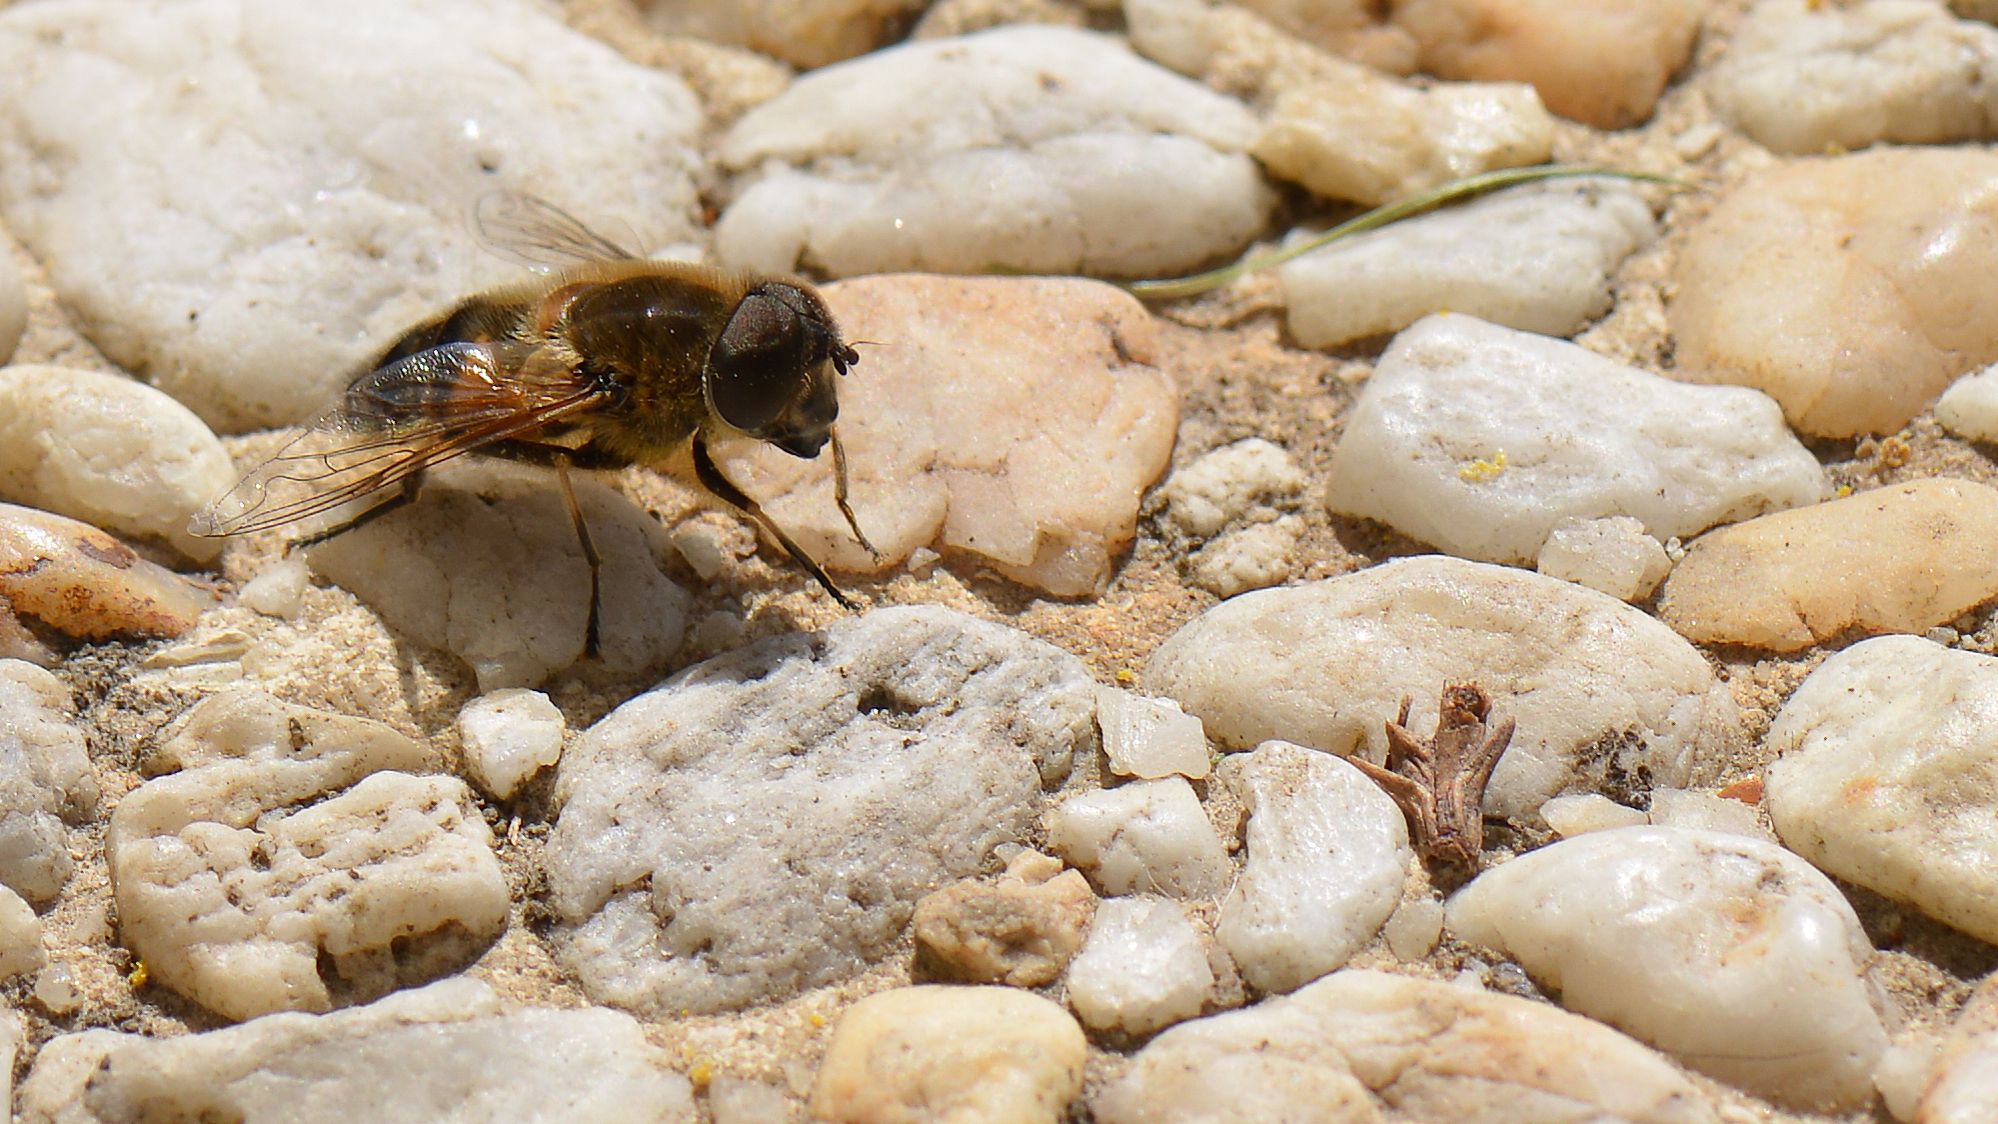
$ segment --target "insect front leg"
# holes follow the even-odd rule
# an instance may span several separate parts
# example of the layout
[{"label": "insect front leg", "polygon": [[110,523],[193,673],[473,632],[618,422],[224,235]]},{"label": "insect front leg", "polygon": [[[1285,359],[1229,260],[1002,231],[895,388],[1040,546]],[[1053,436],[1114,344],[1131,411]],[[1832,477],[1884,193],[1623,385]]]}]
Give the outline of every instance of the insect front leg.
[{"label": "insect front leg", "polygon": [[849,610],[857,610],[859,606],[836,586],[820,565],[812,558],[763,512],[760,506],[730,481],[715,463],[708,448],[705,432],[697,432],[692,441],[692,461],[697,479],[711,494],[741,511],[771,535],[789,555],[817,581],[838,604]]}]

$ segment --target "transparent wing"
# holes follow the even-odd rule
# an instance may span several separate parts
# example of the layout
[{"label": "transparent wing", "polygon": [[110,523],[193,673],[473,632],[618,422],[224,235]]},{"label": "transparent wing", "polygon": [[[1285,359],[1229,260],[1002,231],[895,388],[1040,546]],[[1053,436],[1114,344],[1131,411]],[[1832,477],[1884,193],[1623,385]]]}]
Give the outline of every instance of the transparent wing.
[{"label": "transparent wing", "polygon": [[539,197],[515,191],[503,190],[485,194],[474,203],[473,222],[479,237],[496,253],[541,271],[566,269],[590,263],[636,259],[637,255],[595,231],[568,212]]},{"label": "transparent wing", "polygon": [[605,393],[543,345],[514,341],[449,344],[416,353],[368,373],[348,388],[339,402],[190,521],[191,534],[223,536],[273,529],[328,511],[393,487],[423,469],[492,442],[514,437],[602,402]]}]

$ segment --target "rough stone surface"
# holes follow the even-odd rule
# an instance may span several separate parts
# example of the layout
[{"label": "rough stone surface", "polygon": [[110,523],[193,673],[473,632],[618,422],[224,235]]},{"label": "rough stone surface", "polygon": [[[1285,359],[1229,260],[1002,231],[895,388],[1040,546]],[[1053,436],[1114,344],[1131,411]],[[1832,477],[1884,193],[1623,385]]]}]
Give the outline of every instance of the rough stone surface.
[{"label": "rough stone surface", "polygon": [[598,223],[623,217],[668,241],[689,237],[696,200],[690,140],[703,124],[697,101],[678,78],[636,65],[525,4],[446,0],[360,0],[334,9],[306,0],[204,0],[194,3],[65,0],[9,9],[0,21],[0,69],[18,77],[0,96],[0,214],[47,268],[54,288],[104,354],[175,396],[220,430],[294,422],[324,405],[356,366],[387,339],[473,288],[513,277],[518,270],[476,246],[466,217],[478,195],[517,184]]},{"label": "rough stone surface", "polygon": [[589,994],[603,1001],[655,1014],[731,1009],[839,978],[891,950],[923,892],[980,871],[997,845],[1025,837],[1036,813],[1041,786],[1063,778],[1075,753],[1094,750],[1094,686],[1077,659],[1014,631],[939,608],[888,608],[839,621],[819,636],[782,635],[697,665],[616,710],[565,752],[556,783],[562,813],[545,851],[559,956]]},{"label": "rough stone surface", "polygon": [[1651,240],[1656,232],[1649,205],[1628,185],[1555,183],[1511,189],[1321,248],[1281,266],[1288,329],[1304,347],[1329,347],[1400,330],[1430,314],[1446,309],[1504,326],[1554,336],[1571,336],[1611,307],[1610,278],[1624,258]]},{"label": "rough stone surface", "polygon": [[1177,897],[1213,899],[1226,888],[1234,870],[1191,785],[1177,776],[1152,781],[1140,781],[1071,797],[1047,812],[1046,825],[1049,846],[1088,875],[1099,891],[1111,895],[1145,892]]},{"label": "rough stone surface", "polygon": [[1934,419],[1951,433],[1968,440],[1986,443],[1998,443],[1998,367],[1988,367],[1956,380],[1938,399],[1934,408]]},{"label": "rough stone surface", "polygon": [[1998,658],[1948,649],[1915,636],[1887,636],[1861,642],[1833,656],[1814,670],[1784,705],[1766,741],[1781,757],[1766,773],[1766,801],[1781,840],[1828,873],[1908,904],[1985,941],[1998,943],[1998,841],[1989,827],[1998,816]]},{"label": "rough stone surface", "polygon": [[1575,582],[1630,603],[1647,600],[1670,570],[1672,563],[1661,542],[1646,532],[1642,521],[1629,516],[1611,516],[1591,519],[1564,518],[1552,527],[1536,558],[1536,570],[1547,576]]},{"label": "rough stone surface", "polygon": [[87,753],[84,732],[76,724],[70,690],[48,672],[22,661],[0,659],[0,883],[32,902],[52,902],[68,878],[73,866],[66,825],[81,825],[96,813],[99,793]]},{"label": "rough stone surface", "polygon": [[1176,1124],[1219,1119],[1294,1120],[1298,1105],[1312,1105],[1314,1122],[1366,1124],[1386,1119],[1381,1103],[1401,1119],[1497,1124],[1525,1121],[1565,1124],[1617,1119],[1642,1124],[1709,1124],[1718,1120],[1703,1094],[1667,1060],[1613,1029],[1542,1003],[1444,983],[1372,971],[1348,970],[1245,1010],[1205,1018],[1169,1029],[1138,1054],[1130,1070],[1094,1097],[1090,1106],[1103,1124]]},{"label": "rough stone surface", "polygon": [[1738,389],[1693,388],[1616,362],[1573,344],[1488,324],[1472,317],[1448,314],[1427,318],[1398,336],[1375,368],[1346,424],[1327,485],[1327,503],[1337,513],[1374,518],[1455,555],[1493,562],[1531,562],[1561,519],[1628,515],[1655,537],[1688,536],[1715,524],[1814,502],[1828,490],[1821,466],[1787,430],[1776,406],[1767,397]]},{"label": "rough stone surface", "polygon": [[[782,272],[805,266],[839,276],[909,269],[957,273],[1002,270],[1135,276],[1180,273],[1238,250],[1261,230],[1274,198],[1245,150],[1258,128],[1248,109],[1139,58],[1109,36],[1066,28],[1015,26],[954,38],[903,45],[815,72],[742,118],[722,141],[721,158],[731,169],[762,171],[724,214],[715,232],[718,255],[731,266]],[[967,196],[982,201],[974,212],[962,207]]]},{"label": "rough stone surface", "polygon": [[1676,295],[1667,311],[1676,346],[1676,378],[1754,386],[1779,401],[1792,425],[1808,435],[1835,437],[1894,432],[1934,401],[1955,377],[1998,359],[1998,325],[1989,280],[1998,274],[1998,198],[1987,188],[1998,172],[1998,156],[1971,149],[1888,149],[1796,163],[1755,178],[1730,192],[1691,232],[1676,264]]},{"label": "rough stone surface", "polygon": [[9,886],[0,885],[0,983],[39,970],[47,960],[42,943],[42,926],[32,907]]},{"label": "rough stone surface", "polygon": [[0,497],[93,523],[119,534],[160,539],[196,562],[212,560],[221,550],[222,540],[196,537],[186,530],[189,517],[233,484],[237,473],[218,439],[193,413],[160,391],[125,378],[92,371],[41,365],[19,365],[0,370]]},{"label": "rough stone surface", "polygon": [[487,827],[465,785],[453,777],[426,775],[440,764],[431,750],[374,722],[334,716],[308,722],[305,712],[247,691],[214,697],[200,706],[154,763],[181,769],[129,792],[112,815],[106,843],[121,936],[153,980],[226,1017],[240,1019],[285,1010],[318,1011],[433,977],[468,962],[498,936],[508,920],[508,895]]},{"label": "rough stone surface", "polygon": [[1708,93],[1720,115],[1773,152],[1801,155],[1861,149],[1882,141],[1900,144],[1941,144],[1988,139],[1998,132],[1998,28],[1952,17],[1942,6],[1920,0],[1870,0],[1847,7],[1822,6],[1806,0],[1770,0],[1752,7],[1707,79]]},{"label": "rough stone surface", "polygon": [[[611,1122],[693,1121],[697,1118],[690,1084],[645,1037],[643,1026],[624,1014],[596,1008],[509,1010],[486,983],[462,977],[393,996],[361,1008],[325,1015],[279,1013],[226,1029],[160,1040],[97,1030],[58,1039],[45,1049],[23,1090],[23,1111],[30,1117],[77,1124],[144,1119],[284,1120],[312,1124],[359,1120],[394,1122],[584,1119]],[[62,1115],[36,1115],[59,1103]]]},{"label": "rough stone surface", "polygon": [[1394,21],[1418,41],[1422,69],[1444,79],[1531,82],[1548,108],[1560,115],[1603,129],[1623,129],[1647,120],[1668,80],[1688,60],[1709,0],[1400,0],[1394,6]]},{"label": "rough stone surface", "polygon": [[565,729],[564,715],[545,695],[528,689],[506,689],[477,697],[459,712],[458,723],[466,766],[474,783],[485,793],[501,800],[510,798],[535,772],[559,761]]},{"label": "rough stone surface", "polygon": [[1998,490],[1964,480],[1934,478],[1880,489],[1715,530],[1695,541],[1665,583],[1658,614],[1671,627],[1695,642],[1740,644],[1787,653],[1849,633],[1916,632],[1949,621],[1998,594],[1998,578],[1989,565],[1989,545],[1998,535]]},{"label": "rough stone surface", "polygon": [[925,545],[989,566],[1006,577],[1059,596],[1100,595],[1110,580],[1113,563],[1134,536],[1139,497],[1166,469],[1178,424],[1177,391],[1165,372],[1151,365],[1158,334],[1152,318],[1132,297],[1108,285],[1076,279],[956,278],[903,275],[839,283],[826,289],[827,301],[847,337],[893,342],[868,351],[841,384],[841,435],[848,451],[853,507],[881,557],[875,560],[854,539],[834,503],[831,457],[805,462],[763,443],[741,440],[717,450],[723,467],[810,553],[833,569],[874,572],[894,566]]},{"label": "rough stone surface", "polygon": [[1053,982],[1082,945],[1097,900],[1080,872],[1063,870],[1059,861],[1025,850],[1008,863],[1007,872],[995,882],[964,880],[924,896],[915,907],[913,930],[918,950],[944,976],[969,983],[1001,983],[1016,987],[1037,987]]},{"label": "rough stone surface", "polygon": [[1268,742],[1250,753],[1224,759],[1217,774],[1248,807],[1247,863],[1223,902],[1215,935],[1250,983],[1265,991],[1287,991],[1340,967],[1377,932],[1395,908],[1413,858],[1403,812],[1376,784],[1339,757],[1281,742]]},{"label": "rough stone surface", "polygon": [[1150,698],[1117,688],[1101,687],[1097,694],[1097,718],[1106,760],[1113,773],[1147,780],[1179,775],[1197,781],[1207,776],[1212,765],[1204,732],[1198,717],[1186,715],[1172,699]]},{"label": "rough stone surface", "polygon": [[1496,712],[1515,718],[1518,728],[1497,770],[1485,804],[1490,813],[1531,819],[1545,800],[1570,787],[1639,793],[1651,784],[1681,787],[1703,782],[1743,735],[1740,710],[1697,650],[1656,620],[1603,594],[1527,572],[1434,555],[1393,561],[1339,578],[1243,595],[1211,609],[1170,637],[1152,656],[1143,675],[1146,688],[1178,699],[1224,747],[1247,748],[1274,737],[1341,755],[1362,751],[1377,762],[1385,753],[1384,724],[1404,696],[1412,699],[1410,729],[1431,731],[1443,683],[1475,681],[1492,695]]},{"label": "rough stone surface", "polygon": [[[1863,974],[1873,950],[1855,914],[1830,879],[1773,843],[1727,834],[1679,828],[1635,827],[1589,833],[1536,850],[1486,872],[1450,900],[1445,925],[1463,940],[1509,954],[1570,1010],[1608,1022],[1714,1076],[1789,1106],[1818,1111],[1850,1111],[1872,1099],[1872,1067],[1886,1046],[1886,1033]],[[1643,986],[1632,986],[1633,965],[1642,965]]]},{"label": "rough stone surface", "polygon": [[213,592],[137,555],[130,547],[90,524],[32,508],[0,503],[0,656],[48,653],[18,622],[28,619],[62,635],[85,640],[102,640],[117,636],[170,637],[184,634],[215,601]]},{"label": "rough stone surface", "polygon": [[[482,691],[537,686],[584,656],[589,606],[589,571],[558,484],[551,474],[496,463],[474,463],[439,471],[416,502],[307,550],[311,568],[356,596],[422,645],[449,650],[470,664]],[[624,495],[595,480],[576,479],[574,489],[601,558],[601,663],[606,669],[629,673],[659,666],[679,647],[689,598],[660,568],[669,545],[660,523]]]},{"label": "rough stone surface", "polygon": [[1054,1003],[1035,994],[999,987],[968,988],[931,986],[896,989],[874,995],[850,1006],[835,1027],[811,1095],[812,1117],[838,1124],[870,1124],[881,1121],[1057,1121],[1082,1088],[1086,1041],[1074,1019]]},{"label": "rough stone surface", "polygon": [[1173,473],[1160,489],[1168,518],[1188,535],[1209,538],[1239,519],[1275,514],[1274,503],[1303,493],[1308,479],[1293,457],[1281,446],[1262,438],[1249,438],[1201,454]]},{"label": "rough stone surface", "polygon": [[1085,1025],[1094,1030],[1143,1035],[1199,1014],[1215,983],[1201,937],[1177,902],[1121,897],[1101,903],[1083,949],[1070,965],[1066,981],[1069,1001]]},{"label": "rough stone surface", "polygon": [[819,67],[864,53],[891,41],[898,29],[924,8],[922,0],[645,0],[640,5],[653,26],[669,34],[695,37],[710,42],[745,46],[803,68]]},{"label": "rough stone surface", "polygon": [[1998,1114],[1998,976],[1990,976],[1976,989],[1953,1023],[1918,1100],[1913,1118],[1919,1124],[1980,1124]]},{"label": "rough stone surface", "polygon": [[1300,563],[1299,544],[1305,528],[1300,518],[1286,515],[1271,522],[1254,524],[1227,532],[1201,548],[1191,558],[1191,577],[1195,585],[1224,599],[1251,590],[1282,584],[1292,577]]}]

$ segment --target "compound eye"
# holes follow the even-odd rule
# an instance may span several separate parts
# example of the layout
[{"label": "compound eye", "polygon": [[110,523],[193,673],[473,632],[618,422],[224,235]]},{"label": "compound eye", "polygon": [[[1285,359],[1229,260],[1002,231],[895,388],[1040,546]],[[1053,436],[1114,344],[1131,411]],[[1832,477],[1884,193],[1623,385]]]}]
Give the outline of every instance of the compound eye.
[{"label": "compound eye", "polygon": [[729,425],[754,437],[768,431],[794,401],[809,368],[810,334],[797,312],[782,300],[760,289],[742,298],[712,350],[707,391],[714,411]]}]

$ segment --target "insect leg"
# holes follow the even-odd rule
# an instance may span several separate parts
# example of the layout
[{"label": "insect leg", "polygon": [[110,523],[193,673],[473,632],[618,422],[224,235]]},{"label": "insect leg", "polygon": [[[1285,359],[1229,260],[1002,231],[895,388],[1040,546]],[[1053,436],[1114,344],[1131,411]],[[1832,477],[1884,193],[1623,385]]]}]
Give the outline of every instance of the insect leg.
[{"label": "insect leg", "polygon": [[404,478],[397,492],[384,501],[339,524],[287,544],[287,553],[315,546],[363,526],[414,501],[419,491],[424,472],[418,471]]},{"label": "insect leg", "polygon": [[590,580],[590,595],[585,646],[585,657],[594,659],[600,655],[600,601],[601,561],[571,483],[569,458],[559,455],[554,458],[563,495],[575,529],[583,556],[589,568]]},{"label": "insect leg", "polygon": [[705,432],[697,432],[692,441],[692,460],[697,480],[713,495],[741,511],[769,533],[799,565],[815,579],[839,605],[849,610],[857,610],[859,606],[836,586],[820,565],[813,559],[764,513],[759,505],[728,480],[715,463],[708,449]]},{"label": "insect leg", "polygon": [[859,544],[863,546],[878,563],[882,555],[859,527],[855,513],[849,501],[847,461],[844,448],[836,429],[829,431],[835,475],[835,502]]}]

